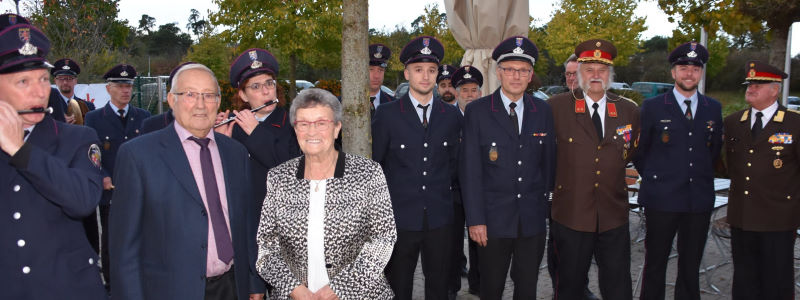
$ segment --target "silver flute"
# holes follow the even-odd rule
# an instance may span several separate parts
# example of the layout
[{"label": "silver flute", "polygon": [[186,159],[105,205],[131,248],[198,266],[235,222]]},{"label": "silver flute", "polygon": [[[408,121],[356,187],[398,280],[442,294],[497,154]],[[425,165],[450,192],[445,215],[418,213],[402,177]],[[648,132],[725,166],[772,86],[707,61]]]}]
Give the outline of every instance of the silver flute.
[{"label": "silver flute", "polygon": [[38,108],[31,109],[25,110],[20,110],[16,112],[21,115],[25,114],[42,113],[46,113],[50,114],[53,112],[53,108],[51,107],[44,108],[40,107]]},{"label": "silver flute", "polygon": [[[272,100],[262,105],[252,109],[249,111],[254,113],[268,106],[273,104],[277,104],[279,102],[276,98],[276,100]],[[237,118],[235,116],[231,117],[230,117],[215,125],[214,124],[214,128],[216,128],[231,122],[232,122]]]}]

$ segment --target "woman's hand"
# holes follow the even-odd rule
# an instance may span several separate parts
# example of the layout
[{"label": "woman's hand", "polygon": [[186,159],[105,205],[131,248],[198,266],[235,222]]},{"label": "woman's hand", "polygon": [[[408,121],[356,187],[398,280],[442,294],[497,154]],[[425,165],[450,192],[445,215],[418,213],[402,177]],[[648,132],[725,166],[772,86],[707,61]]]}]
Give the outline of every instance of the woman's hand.
[{"label": "woman's hand", "polygon": [[332,290],[329,285],[326,285],[320,289],[315,293],[314,294],[314,299],[317,300],[337,300],[339,299]]},{"label": "woman's hand", "polygon": [[248,110],[241,111],[234,111],[234,114],[236,117],[235,121],[243,130],[247,135],[251,134],[259,123],[256,118],[254,113]]},{"label": "woman's hand", "polygon": [[299,285],[289,294],[290,298],[297,300],[314,300],[315,296],[307,287],[303,285]]}]

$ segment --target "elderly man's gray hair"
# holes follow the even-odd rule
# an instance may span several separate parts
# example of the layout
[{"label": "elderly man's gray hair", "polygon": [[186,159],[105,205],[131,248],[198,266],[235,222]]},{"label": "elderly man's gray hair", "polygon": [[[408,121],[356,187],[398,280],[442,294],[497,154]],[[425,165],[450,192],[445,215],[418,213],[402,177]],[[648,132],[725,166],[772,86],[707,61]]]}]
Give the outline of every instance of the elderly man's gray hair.
[{"label": "elderly man's gray hair", "polygon": [[296,120],[296,114],[298,109],[311,108],[319,105],[328,107],[333,111],[334,117],[334,122],[340,123],[343,117],[342,106],[341,102],[330,92],[326,90],[317,88],[309,88],[301,91],[293,100],[290,109],[290,123],[294,124]]},{"label": "elderly man's gray hair", "polygon": [[177,70],[170,83],[170,93],[174,93],[179,91],[176,91],[177,83],[181,75],[184,71],[196,69],[200,70],[205,71],[211,75],[214,80],[217,92],[220,92],[220,89],[218,81],[213,71],[204,65],[197,63],[191,63],[183,66]]}]

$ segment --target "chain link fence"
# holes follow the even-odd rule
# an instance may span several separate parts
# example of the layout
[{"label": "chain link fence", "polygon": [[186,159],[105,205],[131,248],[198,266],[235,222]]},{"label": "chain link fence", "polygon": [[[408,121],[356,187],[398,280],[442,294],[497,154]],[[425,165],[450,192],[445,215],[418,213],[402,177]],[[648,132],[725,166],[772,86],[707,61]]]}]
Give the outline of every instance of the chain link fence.
[{"label": "chain link fence", "polygon": [[167,88],[166,90],[168,76],[145,77],[141,76],[136,78],[134,82],[132,98],[131,100],[134,106],[147,110],[153,115],[162,113],[168,109],[168,105],[166,102]]}]

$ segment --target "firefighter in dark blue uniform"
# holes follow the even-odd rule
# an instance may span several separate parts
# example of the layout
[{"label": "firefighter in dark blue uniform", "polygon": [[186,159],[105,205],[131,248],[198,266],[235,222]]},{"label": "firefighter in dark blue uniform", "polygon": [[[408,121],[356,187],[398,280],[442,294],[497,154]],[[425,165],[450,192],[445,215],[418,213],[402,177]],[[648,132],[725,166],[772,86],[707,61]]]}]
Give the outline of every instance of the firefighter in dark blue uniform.
[{"label": "firefighter in dark blue uniform", "polygon": [[456,97],[455,93],[456,93],[452,78],[456,68],[450,65],[443,64],[439,66],[439,72],[436,80],[438,92],[442,101],[448,104],[452,105],[457,106]]},{"label": "firefighter in dark blue uniform", "polygon": [[400,60],[405,66],[404,74],[409,83],[409,93],[402,98],[379,106],[372,121],[373,158],[382,165],[390,192],[398,234],[398,238],[386,270],[386,275],[397,299],[411,299],[415,269],[421,252],[425,284],[426,299],[444,299],[448,298],[447,278],[450,261],[451,236],[453,217],[452,187],[456,179],[458,147],[462,116],[454,106],[446,104],[434,96],[433,91],[440,61],[445,53],[441,43],[433,37],[423,36],[410,41],[401,52]]},{"label": "firefighter in dark blue uniform", "polygon": [[70,108],[70,100],[74,100],[80,109],[80,118],[75,114],[79,112],[72,112],[72,115],[66,117],[75,121],[70,123],[82,125],[85,118],[86,113],[95,109],[95,105],[91,102],[78,97],[77,96],[74,89],[77,84],[77,77],[81,71],[80,67],[74,60],[67,58],[63,58],[54,62],[54,67],[51,72],[59,92],[54,94],[52,92],[50,97],[57,97],[61,99],[65,108]]},{"label": "firefighter in dark blue uniform", "polygon": [[555,156],[554,130],[552,113],[549,105],[542,100],[523,93],[533,75],[533,66],[538,56],[538,48],[525,37],[513,37],[500,43],[493,52],[492,57],[498,64],[495,71],[502,85],[492,94],[473,102],[466,106],[462,156],[460,162],[459,179],[470,237],[479,244],[478,251],[480,270],[480,299],[501,299],[507,273],[513,255],[512,278],[515,283],[514,299],[535,299],[539,267],[543,254],[546,235],[545,228],[545,219],[547,215],[546,193],[552,190]]},{"label": "firefighter in dark blue uniform", "polygon": [[379,105],[387,103],[395,100],[392,96],[380,91],[384,80],[385,71],[388,66],[388,61],[391,57],[392,52],[388,47],[382,44],[373,44],[369,46],[369,87],[370,103],[372,103],[371,116],[373,116],[375,111]]},{"label": "firefighter in dark blue uniform", "polygon": [[137,73],[133,65],[121,64],[110,69],[103,77],[107,82],[106,88],[111,97],[110,101],[103,107],[90,112],[86,116],[85,125],[95,129],[97,133],[103,158],[102,165],[104,191],[99,207],[101,227],[101,250],[102,266],[104,275],[108,280],[108,226],[108,215],[112,193],[114,187],[112,177],[117,150],[124,143],[140,135],[141,122],[151,115],[148,111],[129,105],[132,95],[132,85]]},{"label": "firefighter in dark blue uniform", "polygon": [[37,109],[42,110],[46,107],[50,90],[48,69],[52,66],[44,60],[51,44],[43,33],[31,25],[19,22],[21,15],[0,15],[0,53],[7,53],[0,60],[0,200],[0,253],[0,281],[3,287],[2,294],[3,299],[107,299],[98,268],[98,257],[86,238],[81,220],[93,212],[100,198],[102,183],[100,171],[100,152],[96,135],[92,129],[54,121],[50,114],[23,112]]},{"label": "firefighter in dark blue uniform", "polygon": [[696,42],[689,42],[679,46],[671,52],[668,59],[672,66],[671,73],[676,86],[670,91],[644,101],[641,110],[641,131],[638,154],[633,161],[642,178],[638,201],[645,208],[646,228],[646,252],[641,299],[664,299],[666,270],[675,235],[678,234],[678,271],[675,290],[675,299],[700,299],[699,280],[699,269],[706,241],[711,212],[715,202],[714,177],[714,163],[718,159],[722,145],[722,121],[720,102],[696,91],[709,55],[705,47]]}]

